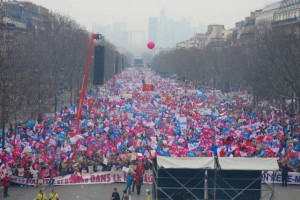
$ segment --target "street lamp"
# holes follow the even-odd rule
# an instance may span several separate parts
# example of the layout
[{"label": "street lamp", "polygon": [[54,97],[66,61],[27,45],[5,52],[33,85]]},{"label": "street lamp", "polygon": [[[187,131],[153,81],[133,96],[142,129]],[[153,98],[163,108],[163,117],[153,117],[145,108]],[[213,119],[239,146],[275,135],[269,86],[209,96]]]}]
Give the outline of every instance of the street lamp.
[{"label": "street lamp", "polygon": [[[38,100],[37,104],[38,102],[37,106],[38,104],[37,115],[37,119],[38,123],[41,123],[42,119],[41,110],[41,96],[40,89],[41,83],[40,79],[41,79],[39,75],[37,75],[38,78],[37,85],[38,83],[37,88],[37,102]],[[33,73],[38,74],[39,70],[38,68],[33,71],[35,72]]]},{"label": "street lamp", "polygon": [[295,122],[294,118],[295,120],[294,114],[295,110],[294,112],[294,81],[292,77],[292,92],[291,107],[291,124],[290,122],[291,126],[291,134],[293,138],[294,132],[294,120]]},{"label": "street lamp", "polygon": [[63,70],[62,66],[61,68],[58,69],[60,70],[56,70],[54,76],[54,108],[55,114],[56,116],[57,108],[57,84],[58,86],[57,81],[58,72],[62,72]]}]

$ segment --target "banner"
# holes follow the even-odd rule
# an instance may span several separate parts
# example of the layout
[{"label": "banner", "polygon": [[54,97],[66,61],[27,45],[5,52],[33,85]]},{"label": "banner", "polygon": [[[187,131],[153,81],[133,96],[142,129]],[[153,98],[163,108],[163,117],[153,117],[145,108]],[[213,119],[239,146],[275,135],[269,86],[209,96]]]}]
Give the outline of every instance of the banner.
[{"label": "banner", "polygon": [[[126,182],[127,174],[124,172],[113,172],[107,171],[109,172],[100,172],[89,174],[87,174],[81,177],[75,178],[71,175],[56,177],[54,179],[54,185],[58,186],[59,185],[72,185],[93,184],[97,184],[118,183],[124,183]],[[40,179],[28,178],[28,179],[16,176],[11,176],[10,179],[11,182],[23,185],[38,186],[44,185],[48,185],[50,179],[48,178],[44,179]],[[145,173],[143,179],[143,183],[146,184],[152,184],[152,175],[148,173]]]},{"label": "banner", "polygon": [[[89,174],[83,176],[78,179],[71,178],[71,175],[56,177],[54,179],[54,185],[71,185],[92,184],[96,184],[119,183],[126,183],[127,174],[124,172],[113,172],[107,171],[109,172],[100,172]],[[23,185],[38,186],[44,185],[48,185],[50,179],[48,178],[45,179],[23,178],[16,176],[11,176],[10,179],[11,182]],[[280,171],[276,172],[274,177],[272,170],[266,173],[262,173],[262,180],[266,183],[272,183],[274,178],[274,184],[281,184],[282,178]],[[300,185],[300,173],[294,172],[289,172],[288,179],[288,184],[296,184]],[[151,173],[145,173],[143,178],[144,184],[152,184],[153,177]]]},{"label": "banner", "polygon": [[188,129],[187,128],[187,118],[185,117],[179,117],[178,122],[179,120],[179,125],[181,129],[181,131]]},{"label": "banner", "polygon": [[154,85],[150,84],[143,84],[143,91],[154,91]]},{"label": "banner", "polygon": [[[282,182],[282,176],[280,171],[276,172],[275,171],[275,176],[274,176],[272,171],[268,171],[270,172],[264,173],[262,175],[262,180],[266,183],[272,183],[273,181],[273,177],[274,177],[274,182],[274,183],[279,184],[283,183]],[[300,184],[300,173],[296,172],[289,172],[288,175],[288,180],[287,184]]]}]

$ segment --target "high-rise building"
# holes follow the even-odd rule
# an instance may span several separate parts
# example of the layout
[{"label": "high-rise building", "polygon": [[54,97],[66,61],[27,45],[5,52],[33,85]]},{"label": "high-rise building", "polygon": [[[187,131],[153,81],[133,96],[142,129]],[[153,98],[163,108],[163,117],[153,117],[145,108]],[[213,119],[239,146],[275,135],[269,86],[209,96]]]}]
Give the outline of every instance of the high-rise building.
[{"label": "high-rise building", "polygon": [[112,36],[114,43],[119,44],[117,45],[123,47],[126,46],[127,42],[126,34],[127,28],[127,24],[124,22],[115,22],[114,24],[113,22],[112,31]]},{"label": "high-rise building", "polygon": [[158,31],[158,18],[156,17],[150,17],[148,21],[148,40],[151,41],[157,42],[158,40],[157,41],[158,37],[157,39]]},{"label": "high-rise building", "polygon": [[144,31],[140,31],[136,30],[138,31],[128,31],[126,32],[127,42],[127,49],[131,50],[133,53],[137,54],[139,52],[144,51],[142,50],[146,49],[146,40],[145,33]]},{"label": "high-rise building", "polygon": [[186,19],[181,19],[180,21],[174,20],[166,16],[165,8],[160,13],[159,18],[153,17],[149,18],[148,35],[149,40],[153,40],[156,41],[157,46],[167,48],[171,48],[173,47],[180,41],[188,39],[191,35],[191,27],[189,23]]}]

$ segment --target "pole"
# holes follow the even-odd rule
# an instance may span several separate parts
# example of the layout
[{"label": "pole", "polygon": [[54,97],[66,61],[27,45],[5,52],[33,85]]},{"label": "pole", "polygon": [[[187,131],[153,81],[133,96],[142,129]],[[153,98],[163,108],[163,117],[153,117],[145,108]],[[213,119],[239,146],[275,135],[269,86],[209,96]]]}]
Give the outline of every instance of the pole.
[{"label": "pole", "polygon": [[208,200],[208,172],[209,171],[205,170],[205,176],[204,191],[204,200]]},{"label": "pole", "polygon": [[70,106],[72,106],[73,102],[73,77],[72,79],[73,75],[73,68],[71,72],[72,73],[71,76],[70,92]]},{"label": "pole", "polygon": [[54,91],[55,89],[54,94],[54,110],[56,116],[57,108],[57,84],[55,79],[55,87]]},{"label": "pole", "polygon": [[291,126],[291,134],[293,138],[294,133],[294,129],[293,131],[294,127],[294,83],[292,78],[292,92],[291,107],[291,124],[290,122]]},{"label": "pole", "polygon": [[41,107],[41,97],[40,86],[41,84],[40,77],[38,77],[38,89],[37,87],[38,91],[37,90],[38,94],[38,118],[37,119],[38,123],[41,123],[42,122]]},{"label": "pole", "polygon": [[2,163],[4,163],[4,152],[5,148],[4,150],[5,146],[5,125],[4,116],[4,112],[1,114],[3,114],[2,119]]},{"label": "pole", "polygon": [[2,163],[4,163],[4,155],[5,139],[5,117],[6,119],[5,112],[5,107],[6,103],[5,98],[5,86],[3,82],[2,84],[2,107],[1,105],[2,111]]}]

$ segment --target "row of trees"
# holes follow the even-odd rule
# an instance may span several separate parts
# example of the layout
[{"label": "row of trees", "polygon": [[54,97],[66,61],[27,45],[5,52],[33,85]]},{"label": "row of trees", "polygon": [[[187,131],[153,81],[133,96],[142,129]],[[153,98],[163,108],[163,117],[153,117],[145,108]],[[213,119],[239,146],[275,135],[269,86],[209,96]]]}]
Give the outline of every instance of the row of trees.
[{"label": "row of trees", "polygon": [[[0,99],[1,119],[7,123],[31,118],[42,117],[44,113],[53,112],[59,109],[59,105],[66,105],[75,103],[79,91],[81,87],[84,69],[87,57],[90,34],[74,20],[66,16],[55,13],[49,13],[43,17],[43,21],[37,26],[31,27],[27,27],[26,31],[21,31],[4,29],[0,30],[0,81]],[[106,41],[101,41],[105,47],[105,75],[108,77],[112,76],[114,66],[116,62],[117,49],[113,45]],[[90,70],[91,74],[94,71]]]},{"label": "row of trees", "polygon": [[299,79],[300,71],[300,40],[298,32],[300,26],[296,25],[287,27],[279,27],[271,29],[266,27],[255,31],[253,37],[233,43],[229,43],[219,48],[192,49],[175,49],[158,54],[153,60],[153,65],[155,70],[163,73],[177,74],[190,80],[196,82],[200,85],[209,84],[213,85],[215,89],[220,89],[225,92],[240,89],[248,89],[253,93],[256,99],[265,100],[288,100],[295,99],[299,101],[300,93],[300,83]]}]

